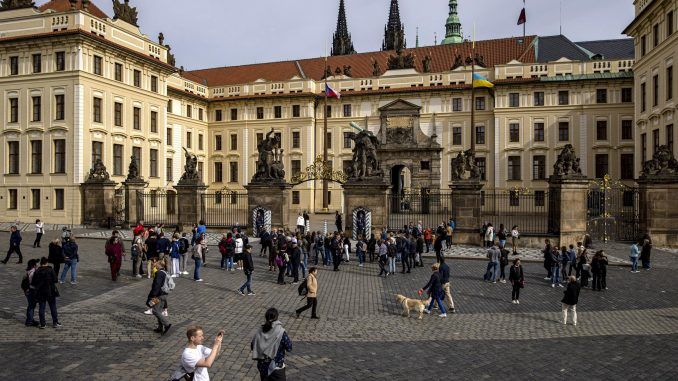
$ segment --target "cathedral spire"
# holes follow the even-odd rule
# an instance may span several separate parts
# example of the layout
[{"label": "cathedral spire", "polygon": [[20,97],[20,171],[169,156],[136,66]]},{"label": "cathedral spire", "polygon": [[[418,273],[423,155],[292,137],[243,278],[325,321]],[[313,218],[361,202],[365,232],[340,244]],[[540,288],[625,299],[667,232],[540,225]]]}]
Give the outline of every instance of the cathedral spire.
[{"label": "cathedral spire", "polygon": [[461,31],[461,24],[460,19],[458,15],[458,7],[457,0],[449,0],[449,15],[447,19],[446,26],[446,36],[442,43],[443,45],[448,44],[455,44],[462,43],[463,39]]},{"label": "cathedral spire", "polygon": [[400,18],[398,0],[391,0],[391,2],[388,22],[385,28],[385,35],[382,47],[382,50],[401,50],[406,48],[406,42],[404,30],[404,26],[401,22]]},{"label": "cathedral spire", "polygon": [[331,55],[335,56],[353,54],[357,53],[354,49],[350,34],[348,31],[346,17],[344,0],[340,0],[339,10],[336,30],[333,37],[333,45]]}]

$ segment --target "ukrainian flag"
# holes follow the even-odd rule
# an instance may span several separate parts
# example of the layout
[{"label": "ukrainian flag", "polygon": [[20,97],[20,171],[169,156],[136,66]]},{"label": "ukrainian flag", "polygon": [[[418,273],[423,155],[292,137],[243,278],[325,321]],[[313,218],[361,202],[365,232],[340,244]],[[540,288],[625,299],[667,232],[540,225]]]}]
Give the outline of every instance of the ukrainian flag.
[{"label": "ukrainian flag", "polygon": [[476,88],[486,88],[490,89],[494,88],[494,84],[481,75],[477,73],[473,73],[473,87]]}]

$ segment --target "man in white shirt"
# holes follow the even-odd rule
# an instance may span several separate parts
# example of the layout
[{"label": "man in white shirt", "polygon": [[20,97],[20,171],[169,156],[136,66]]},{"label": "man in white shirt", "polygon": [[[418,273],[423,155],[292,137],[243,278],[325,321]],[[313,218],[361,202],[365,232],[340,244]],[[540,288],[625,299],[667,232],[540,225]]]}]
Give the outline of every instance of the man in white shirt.
[{"label": "man in white shirt", "polygon": [[224,332],[220,331],[216,337],[212,349],[210,349],[202,345],[204,338],[204,334],[202,328],[198,326],[190,326],[187,330],[188,343],[182,354],[181,361],[181,369],[174,373],[173,378],[180,378],[184,374],[194,372],[194,381],[209,381],[209,377],[208,368],[210,368],[220,351]]},{"label": "man in white shirt", "polygon": [[235,237],[236,237],[235,242],[235,247],[234,251],[236,260],[237,262],[237,269],[239,270],[243,270],[243,266],[242,257],[244,242],[240,234],[236,234]]},{"label": "man in white shirt", "polygon": [[303,213],[299,213],[297,219],[296,226],[297,224],[297,230],[303,235],[305,231],[305,220],[302,214]]}]

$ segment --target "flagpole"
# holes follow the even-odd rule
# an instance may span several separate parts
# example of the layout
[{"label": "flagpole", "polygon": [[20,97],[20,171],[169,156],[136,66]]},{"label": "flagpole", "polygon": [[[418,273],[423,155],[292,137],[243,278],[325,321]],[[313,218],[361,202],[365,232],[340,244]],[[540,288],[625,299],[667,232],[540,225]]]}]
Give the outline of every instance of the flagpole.
[{"label": "flagpole", "polygon": [[[324,116],[323,135],[322,139],[323,143],[323,166],[327,165],[328,159],[328,143],[327,139],[328,133],[328,124],[327,105],[328,101],[327,86],[327,73],[326,71],[325,76],[324,103],[324,108],[323,112]],[[323,179],[322,185],[323,199],[323,212],[328,212],[329,201],[328,188],[328,183],[327,179]],[[325,66],[324,70],[327,71],[328,61],[327,43],[326,41],[325,54]]]}]

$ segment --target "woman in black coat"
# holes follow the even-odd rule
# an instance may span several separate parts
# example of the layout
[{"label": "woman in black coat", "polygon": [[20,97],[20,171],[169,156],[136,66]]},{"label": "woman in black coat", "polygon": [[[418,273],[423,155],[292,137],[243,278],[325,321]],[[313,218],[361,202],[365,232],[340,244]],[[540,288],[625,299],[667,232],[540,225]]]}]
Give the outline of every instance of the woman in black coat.
[{"label": "woman in black coat", "polygon": [[512,285],[512,303],[519,304],[520,289],[524,287],[524,275],[523,270],[520,259],[516,258],[513,262],[513,266],[511,266],[510,270],[509,279]]},{"label": "woman in black coat", "polygon": [[642,268],[646,270],[650,270],[651,266],[650,257],[651,256],[652,242],[648,234],[643,237],[643,244],[641,250],[640,257],[642,265]]},{"label": "woman in black coat", "polygon": [[42,257],[40,261],[40,266],[35,272],[32,279],[31,284],[35,291],[35,299],[39,305],[39,309],[40,329],[44,329],[46,324],[45,319],[45,314],[46,304],[49,304],[50,309],[50,313],[52,317],[53,327],[57,328],[61,326],[58,320],[57,308],[56,303],[56,299],[59,295],[56,285],[57,281],[57,277],[53,269],[49,265],[48,258]]},{"label": "woman in black coat", "polygon": [[54,239],[49,245],[48,263],[52,264],[54,269],[55,274],[59,274],[60,269],[61,265],[64,261],[64,257],[60,239]]},{"label": "woman in black coat", "polygon": [[430,314],[430,312],[433,307],[434,303],[438,302],[438,306],[441,312],[440,317],[444,318],[447,316],[445,308],[442,300],[444,296],[444,292],[442,286],[439,270],[440,264],[436,263],[431,266],[432,272],[429,282],[421,289],[418,292],[421,296],[425,290],[428,290],[431,300],[430,304],[424,311],[425,313]]},{"label": "woman in black coat", "polygon": [[572,321],[574,326],[578,325],[577,324],[577,319],[576,306],[578,302],[578,298],[580,293],[580,287],[575,277],[571,275],[568,279],[568,284],[566,289],[564,292],[564,296],[561,301],[562,305],[563,323],[565,326],[567,323],[568,310],[572,309]]}]

